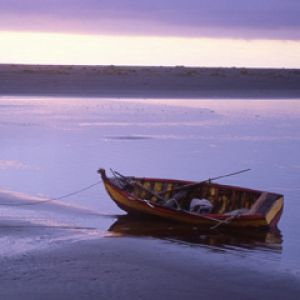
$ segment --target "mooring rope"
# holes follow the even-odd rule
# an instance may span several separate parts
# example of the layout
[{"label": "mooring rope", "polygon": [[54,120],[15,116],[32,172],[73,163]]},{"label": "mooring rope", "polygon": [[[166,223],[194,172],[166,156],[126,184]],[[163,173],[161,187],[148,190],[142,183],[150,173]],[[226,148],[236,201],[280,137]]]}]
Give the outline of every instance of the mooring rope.
[{"label": "mooring rope", "polygon": [[51,201],[55,201],[64,199],[72,196],[83,192],[88,190],[97,185],[102,182],[101,181],[101,180],[94,183],[92,184],[80,189],[70,193],[54,198],[50,198],[45,200],[35,201],[37,202],[23,203],[0,203],[0,206],[27,206],[43,204]]}]

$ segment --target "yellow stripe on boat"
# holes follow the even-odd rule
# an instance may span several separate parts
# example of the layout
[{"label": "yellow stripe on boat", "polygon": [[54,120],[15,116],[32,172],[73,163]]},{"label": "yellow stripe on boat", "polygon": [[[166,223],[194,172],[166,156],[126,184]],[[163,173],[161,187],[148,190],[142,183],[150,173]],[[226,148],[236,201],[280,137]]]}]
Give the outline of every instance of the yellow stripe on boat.
[{"label": "yellow stripe on boat", "polygon": [[267,212],[266,219],[268,224],[270,224],[274,218],[279,213],[283,206],[283,199],[282,197],[278,199],[273,205],[268,213]]}]

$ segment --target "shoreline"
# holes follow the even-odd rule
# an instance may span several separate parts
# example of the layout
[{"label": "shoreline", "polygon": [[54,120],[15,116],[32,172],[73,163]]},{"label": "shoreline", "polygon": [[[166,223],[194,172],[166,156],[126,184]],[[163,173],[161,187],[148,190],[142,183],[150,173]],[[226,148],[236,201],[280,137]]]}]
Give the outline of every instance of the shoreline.
[{"label": "shoreline", "polygon": [[56,97],[65,96],[75,97],[128,98],[170,98],[177,99],[181,98],[196,99],[237,99],[241,98],[252,99],[295,99],[300,98],[300,69],[261,69],[239,68],[202,68],[178,66],[174,67],[141,67],[119,66],[81,66],[19,65],[0,64],[0,95],[5,96],[52,96]]}]

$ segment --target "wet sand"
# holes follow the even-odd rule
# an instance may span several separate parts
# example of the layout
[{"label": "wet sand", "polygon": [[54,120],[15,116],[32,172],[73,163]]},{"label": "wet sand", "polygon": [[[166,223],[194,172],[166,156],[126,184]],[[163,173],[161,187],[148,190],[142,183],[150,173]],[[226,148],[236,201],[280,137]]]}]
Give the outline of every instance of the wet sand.
[{"label": "wet sand", "polygon": [[275,274],[254,270],[250,263],[233,267],[227,261],[222,261],[213,255],[209,257],[199,257],[198,251],[177,251],[156,243],[151,240],[142,240],[130,238],[109,238],[105,239],[79,242],[38,253],[33,252],[17,258],[10,258],[0,262],[1,272],[0,278],[1,282],[0,299],[144,299],[245,299],[299,299],[300,290],[299,280],[288,274]]},{"label": "wet sand", "polygon": [[226,98],[237,99],[252,98],[256,99],[263,98],[300,98],[300,69],[258,69],[236,68],[196,68],[180,66],[172,67],[89,66],[54,66],[32,65],[0,65],[0,95],[37,95],[82,97],[159,98]]}]

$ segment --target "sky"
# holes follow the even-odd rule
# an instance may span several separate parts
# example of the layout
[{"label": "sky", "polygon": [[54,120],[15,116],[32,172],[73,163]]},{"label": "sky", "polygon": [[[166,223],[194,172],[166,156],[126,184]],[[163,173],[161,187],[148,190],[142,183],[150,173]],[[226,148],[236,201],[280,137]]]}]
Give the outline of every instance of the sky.
[{"label": "sky", "polygon": [[5,63],[93,64],[148,65],[186,65],[207,66],[300,67],[300,0],[253,0],[249,1],[233,0],[53,0],[0,0],[0,62]]}]

